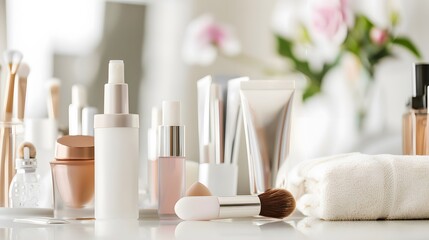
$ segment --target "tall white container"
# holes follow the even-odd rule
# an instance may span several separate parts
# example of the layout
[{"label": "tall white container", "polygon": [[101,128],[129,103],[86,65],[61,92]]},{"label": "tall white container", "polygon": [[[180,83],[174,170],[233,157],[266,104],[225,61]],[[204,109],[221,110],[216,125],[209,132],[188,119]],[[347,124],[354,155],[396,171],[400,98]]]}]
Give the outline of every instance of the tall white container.
[{"label": "tall white container", "polygon": [[94,117],[95,139],[95,219],[100,220],[127,219],[138,219],[139,214],[138,201],[138,170],[139,148],[139,117],[135,114],[129,114],[128,107],[128,86],[124,81],[124,68],[123,61],[115,60],[109,62],[109,78],[108,82],[105,86],[104,107],[104,114],[99,114]]}]

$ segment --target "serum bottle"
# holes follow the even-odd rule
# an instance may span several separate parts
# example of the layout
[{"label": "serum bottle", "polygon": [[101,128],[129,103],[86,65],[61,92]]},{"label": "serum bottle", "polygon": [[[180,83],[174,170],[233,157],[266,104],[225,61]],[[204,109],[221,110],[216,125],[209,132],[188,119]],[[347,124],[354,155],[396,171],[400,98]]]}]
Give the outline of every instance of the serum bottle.
[{"label": "serum bottle", "polygon": [[414,65],[413,93],[410,103],[410,107],[407,112],[403,116],[403,131],[402,135],[403,141],[403,155],[429,155],[429,135],[427,122],[428,118],[428,110],[427,112],[428,102],[427,100],[428,96],[429,74],[429,63],[419,63]]},{"label": "serum bottle", "polygon": [[175,216],[174,206],[179,199],[184,196],[185,190],[185,127],[181,126],[180,113],[180,102],[176,101],[164,101],[162,104],[162,125],[158,127],[159,135],[159,152],[158,156],[159,178],[158,185],[159,183],[158,215],[162,218],[174,218]]},{"label": "serum bottle", "polygon": [[129,114],[128,101],[128,86],[124,80],[124,64],[122,60],[111,60],[109,63],[109,69],[108,82],[105,86],[104,91],[104,114],[97,114],[94,118],[95,173],[95,218],[98,220],[104,220],[127,219],[132,220],[138,219],[139,215],[138,200],[138,176],[139,144],[139,116],[135,114]]}]

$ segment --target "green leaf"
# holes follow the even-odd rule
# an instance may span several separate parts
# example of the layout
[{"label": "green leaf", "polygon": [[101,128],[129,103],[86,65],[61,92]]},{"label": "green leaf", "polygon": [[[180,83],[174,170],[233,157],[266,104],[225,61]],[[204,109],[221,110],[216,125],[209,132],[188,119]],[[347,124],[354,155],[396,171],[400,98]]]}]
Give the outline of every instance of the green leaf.
[{"label": "green leaf", "polygon": [[397,37],[392,40],[393,45],[394,44],[400,46],[408,50],[413,54],[419,59],[421,59],[422,58],[419,50],[418,49],[410,39],[406,37]]},{"label": "green leaf", "polygon": [[303,101],[314,95],[320,92],[322,82],[326,74],[333,68],[338,64],[341,57],[341,52],[337,57],[334,62],[330,63],[325,63],[322,69],[317,71],[311,68],[309,62],[305,60],[302,60],[296,57],[293,51],[293,46],[294,46],[293,42],[280,36],[276,36],[277,44],[277,50],[279,54],[292,62],[294,71],[299,72],[306,76],[309,80],[309,83],[305,90],[303,97]]},{"label": "green leaf", "polygon": [[277,43],[277,47],[278,53],[282,56],[289,58],[293,58],[294,57],[292,51],[292,42],[280,36],[276,36]]},{"label": "green leaf", "polygon": [[293,44],[291,41],[280,36],[277,36],[277,41],[278,53],[282,56],[287,58],[292,61],[292,62],[294,66],[294,70],[301,73],[305,75],[309,78],[312,79],[316,79],[320,81],[321,81],[321,79],[318,75],[320,74],[313,72],[310,67],[308,62],[298,59],[294,54],[292,48],[293,50]]},{"label": "green leaf", "polygon": [[321,85],[314,83],[316,82],[311,81],[310,82],[306,87],[303,94],[303,101],[304,101],[316,94],[320,92],[321,91],[320,86]]}]

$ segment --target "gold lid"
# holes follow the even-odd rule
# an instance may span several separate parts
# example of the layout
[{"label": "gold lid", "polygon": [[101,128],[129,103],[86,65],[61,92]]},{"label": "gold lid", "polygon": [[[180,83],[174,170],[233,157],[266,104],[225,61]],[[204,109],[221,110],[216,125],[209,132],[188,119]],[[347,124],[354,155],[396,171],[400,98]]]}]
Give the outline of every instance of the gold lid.
[{"label": "gold lid", "polygon": [[74,136],[65,136],[58,139],[56,145],[56,149],[55,158],[58,160],[89,160],[94,159],[94,137],[90,136],[85,136],[78,135]]}]

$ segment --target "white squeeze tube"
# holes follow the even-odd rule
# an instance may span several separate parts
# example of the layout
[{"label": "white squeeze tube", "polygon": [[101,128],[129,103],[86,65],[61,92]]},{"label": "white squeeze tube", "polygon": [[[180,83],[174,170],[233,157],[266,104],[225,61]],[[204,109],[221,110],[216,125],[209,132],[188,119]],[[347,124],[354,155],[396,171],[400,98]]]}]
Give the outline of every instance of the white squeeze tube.
[{"label": "white squeeze tube", "polygon": [[131,219],[138,219],[139,214],[138,201],[138,170],[139,148],[139,116],[136,114],[129,114],[128,105],[128,86],[124,81],[124,64],[122,60],[111,60],[109,63],[109,73],[108,82],[105,86],[104,105],[104,114],[97,114],[94,118],[95,146],[95,219],[100,220]]}]

